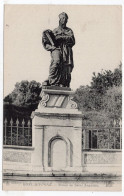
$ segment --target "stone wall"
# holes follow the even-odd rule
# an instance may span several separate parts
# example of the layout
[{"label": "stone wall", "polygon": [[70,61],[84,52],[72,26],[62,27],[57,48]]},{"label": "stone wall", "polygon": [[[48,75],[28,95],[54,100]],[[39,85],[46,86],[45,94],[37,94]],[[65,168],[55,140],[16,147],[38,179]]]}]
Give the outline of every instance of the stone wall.
[{"label": "stone wall", "polygon": [[[121,151],[83,151],[82,154],[82,172],[80,173],[95,173],[99,174],[104,173],[121,174],[121,163],[122,155]],[[42,169],[42,162],[36,162],[35,166],[34,163],[35,159],[34,161],[35,148],[25,149],[4,148],[3,151],[3,172],[6,173],[32,173],[36,174],[37,173],[41,174],[45,172]],[[40,150],[39,153],[40,155]]]},{"label": "stone wall", "polygon": [[121,151],[108,150],[104,151],[100,150],[101,151],[85,151],[85,149],[82,153],[82,161],[83,171],[87,172],[98,173],[104,173],[120,174],[121,176],[122,170],[121,172],[122,159],[122,155]]}]

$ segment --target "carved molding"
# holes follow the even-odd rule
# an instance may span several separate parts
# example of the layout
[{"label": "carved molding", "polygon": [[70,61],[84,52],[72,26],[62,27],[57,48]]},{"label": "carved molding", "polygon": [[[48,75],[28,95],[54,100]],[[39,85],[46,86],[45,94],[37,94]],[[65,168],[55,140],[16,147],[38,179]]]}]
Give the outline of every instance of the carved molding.
[{"label": "carved molding", "polygon": [[32,112],[31,117],[34,118],[34,116],[43,117],[41,118],[48,119],[56,119],[67,120],[68,116],[70,118],[71,116],[71,120],[82,120],[82,114],[80,113],[71,114],[73,113],[69,114],[70,113],[47,113],[49,112],[42,113],[37,110],[34,111],[36,112]]},{"label": "carved molding", "polygon": [[41,99],[39,106],[40,104],[40,107],[46,107],[47,103],[49,100],[49,94],[47,94],[43,92],[41,94],[42,101]]},{"label": "carved molding", "polygon": [[77,103],[72,100],[73,98],[74,97],[70,96],[68,98],[68,103],[66,108],[71,109],[77,109]]}]

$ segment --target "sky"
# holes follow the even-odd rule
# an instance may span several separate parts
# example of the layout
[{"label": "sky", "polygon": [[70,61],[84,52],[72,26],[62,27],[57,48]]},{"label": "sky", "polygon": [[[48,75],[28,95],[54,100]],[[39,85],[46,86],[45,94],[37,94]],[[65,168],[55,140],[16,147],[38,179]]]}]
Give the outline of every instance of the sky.
[{"label": "sky", "polygon": [[48,75],[51,58],[50,53],[43,48],[42,43],[42,32],[47,29],[51,29],[52,30],[58,26],[59,19],[58,16],[63,11],[67,13],[69,17],[68,21],[67,26],[73,30],[75,37],[76,43],[73,48],[74,68],[72,73],[71,88],[74,90],[81,85],[90,85],[91,80],[93,72],[101,72],[104,70],[114,70],[119,64],[122,59],[122,24],[121,17],[122,11],[121,6],[110,6],[101,5],[97,6],[71,5],[52,5],[5,5],[4,12],[4,96],[5,96],[12,92],[16,83],[25,80],[29,81],[34,80],[41,83],[48,78]]}]

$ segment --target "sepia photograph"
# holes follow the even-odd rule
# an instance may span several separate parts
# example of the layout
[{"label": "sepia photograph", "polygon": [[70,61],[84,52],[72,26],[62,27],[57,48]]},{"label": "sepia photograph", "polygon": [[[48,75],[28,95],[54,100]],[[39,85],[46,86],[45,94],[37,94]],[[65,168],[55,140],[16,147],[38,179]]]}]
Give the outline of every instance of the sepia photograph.
[{"label": "sepia photograph", "polygon": [[122,191],[122,5],[70,5],[12,4],[4,4],[3,51],[3,71],[4,79],[3,92],[4,90],[3,105],[2,174],[2,187],[4,191],[27,191],[42,191],[46,190],[59,191]]}]

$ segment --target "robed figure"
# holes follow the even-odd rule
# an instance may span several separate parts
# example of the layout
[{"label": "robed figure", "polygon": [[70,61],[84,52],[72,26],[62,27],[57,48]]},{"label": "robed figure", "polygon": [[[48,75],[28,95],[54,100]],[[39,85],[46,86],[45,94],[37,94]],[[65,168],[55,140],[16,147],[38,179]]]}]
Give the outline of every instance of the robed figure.
[{"label": "robed figure", "polygon": [[46,50],[51,52],[51,62],[50,66],[49,71],[48,85],[52,86],[69,87],[70,85],[71,77],[71,73],[74,66],[73,59],[73,53],[72,48],[75,44],[75,40],[73,32],[70,28],[66,27],[66,24],[68,20],[68,18],[67,14],[63,12],[59,16],[59,26],[52,31],[51,30],[47,30],[43,32],[42,42],[44,47]]}]

